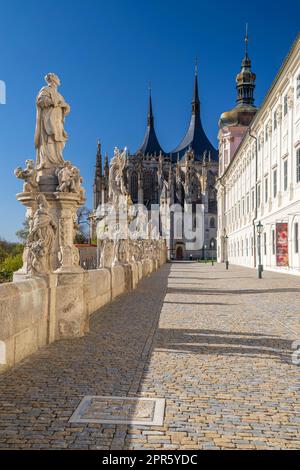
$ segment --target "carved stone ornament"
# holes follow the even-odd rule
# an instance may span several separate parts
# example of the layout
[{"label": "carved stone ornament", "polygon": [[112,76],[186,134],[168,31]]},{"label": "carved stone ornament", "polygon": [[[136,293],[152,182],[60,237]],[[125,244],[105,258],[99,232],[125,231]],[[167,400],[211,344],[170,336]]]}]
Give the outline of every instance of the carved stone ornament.
[{"label": "carved stone ornament", "polygon": [[38,190],[37,173],[34,162],[33,160],[27,160],[25,161],[26,167],[24,170],[20,167],[17,167],[14,171],[15,176],[20,179],[22,179],[25,181],[23,187],[23,192],[27,192],[36,193]]},{"label": "carved stone ornament", "polygon": [[126,187],[124,175],[124,170],[126,163],[126,147],[121,154],[117,146],[114,150],[114,156],[111,161],[110,165],[109,178],[109,202],[116,208],[118,207],[121,195],[122,196],[130,197]]},{"label": "carved stone ornament", "polygon": [[63,167],[56,170],[56,174],[58,178],[59,184],[57,188],[56,188],[58,192],[65,192],[78,193],[83,195],[83,188],[81,187],[82,179],[78,168],[72,165],[70,161],[65,161]]},{"label": "carved stone ornament", "polygon": [[50,255],[57,229],[56,224],[49,212],[49,205],[44,195],[40,193],[36,198],[37,206],[38,206],[33,216],[32,223],[27,242],[28,252],[28,269],[31,274],[46,274],[51,272]]}]

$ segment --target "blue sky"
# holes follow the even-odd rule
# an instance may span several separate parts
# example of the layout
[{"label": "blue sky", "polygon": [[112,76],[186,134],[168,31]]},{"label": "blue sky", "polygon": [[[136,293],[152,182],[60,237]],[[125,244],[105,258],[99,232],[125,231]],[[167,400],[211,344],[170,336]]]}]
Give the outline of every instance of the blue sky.
[{"label": "blue sky", "polygon": [[88,197],[87,206],[91,207],[93,172],[97,138],[101,139],[103,151],[112,154],[114,146],[127,147],[133,152],[141,143],[145,129],[148,95],[148,83],[151,81],[157,135],[163,148],[167,151],[175,147],[183,137],[189,120],[195,57],[198,56],[201,110],[204,127],[211,141],[217,146],[217,124],[220,113],[231,108],[235,101],[235,77],[243,57],[245,22],[249,23],[250,46],[249,51],[254,71],[257,75],[256,104],[260,104],[299,30],[300,5],[298,0],[286,0],[283,4],[267,0],[242,2],[233,0],[226,1],[116,0],[111,2],[100,0],[54,0],[47,2],[32,0],[1,0],[0,57],[0,79],[5,81],[7,88],[7,105],[0,105],[0,157],[1,161],[0,184],[0,237],[15,241],[15,232],[24,221],[25,209],[15,200],[15,194],[21,190],[22,183],[13,176],[13,168],[24,164],[25,158],[34,158],[35,96],[44,83],[43,78],[48,71],[56,72],[63,82],[60,90],[73,109],[65,124],[70,137],[63,156],[80,167]]}]

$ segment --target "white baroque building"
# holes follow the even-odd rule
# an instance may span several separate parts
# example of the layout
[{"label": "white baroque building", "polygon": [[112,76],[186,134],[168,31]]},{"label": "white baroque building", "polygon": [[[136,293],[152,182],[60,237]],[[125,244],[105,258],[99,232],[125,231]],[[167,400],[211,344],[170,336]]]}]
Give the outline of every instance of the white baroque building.
[{"label": "white baroque building", "polygon": [[299,241],[300,223],[300,36],[299,34],[273,82],[259,110],[254,107],[253,93],[255,85],[255,75],[251,70],[251,65],[246,45],[246,51],[241,70],[237,77],[237,88],[238,92],[237,103],[233,110],[222,114],[219,124],[219,178],[217,183],[218,197],[218,261],[251,267],[256,267],[259,263],[259,249],[257,225],[261,222],[263,226],[261,237],[261,256],[264,269],[275,270],[300,274],[300,245]]}]

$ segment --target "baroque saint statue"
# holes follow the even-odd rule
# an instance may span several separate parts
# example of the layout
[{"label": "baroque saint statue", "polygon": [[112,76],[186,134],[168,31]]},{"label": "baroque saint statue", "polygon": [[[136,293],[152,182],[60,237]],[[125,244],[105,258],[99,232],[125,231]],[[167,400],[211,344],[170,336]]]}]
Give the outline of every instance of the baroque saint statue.
[{"label": "baroque saint statue", "polygon": [[38,207],[34,214],[31,229],[29,233],[27,243],[29,250],[29,268],[33,274],[40,274],[49,272],[51,270],[50,259],[50,254],[54,241],[55,236],[57,229],[57,225],[50,214],[49,205],[44,195],[40,193],[36,198]]},{"label": "baroque saint statue", "polygon": [[37,111],[35,137],[35,146],[37,154],[37,169],[57,167],[63,167],[64,161],[62,153],[68,136],[64,128],[65,117],[70,113],[70,107],[65,101],[64,97],[59,93],[57,89],[60,85],[60,81],[57,75],[53,73],[48,73],[45,77],[47,85],[41,89],[37,97],[36,102]]},{"label": "baroque saint statue", "polygon": [[26,167],[24,170],[20,167],[16,168],[14,172],[15,176],[20,179],[23,179],[25,182],[23,187],[23,191],[26,192],[31,192],[33,193],[38,191],[37,173],[34,162],[33,160],[26,160]]},{"label": "baroque saint statue", "polygon": [[114,150],[114,156],[111,161],[110,165],[109,178],[109,200],[116,208],[119,204],[119,201],[122,196],[126,198],[130,205],[130,197],[125,184],[124,175],[124,170],[126,163],[126,147],[121,154],[119,150],[120,149],[116,148]]}]

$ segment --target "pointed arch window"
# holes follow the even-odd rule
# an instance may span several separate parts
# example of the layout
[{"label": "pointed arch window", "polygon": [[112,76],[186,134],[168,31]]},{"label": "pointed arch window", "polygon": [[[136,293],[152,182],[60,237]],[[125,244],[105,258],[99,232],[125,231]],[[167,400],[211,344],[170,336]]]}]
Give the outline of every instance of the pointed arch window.
[{"label": "pointed arch window", "polygon": [[133,202],[136,202],[138,198],[138,178],[136,172],[133,172],[131,175],[131,195]]},{"label": "pointed arch window", "polygon": [[153,176],[151,172],[146,172],[144,175],[143,179],[144,193],[144,201],[148,201],[151,202],[153,198],[154,186]]}]

